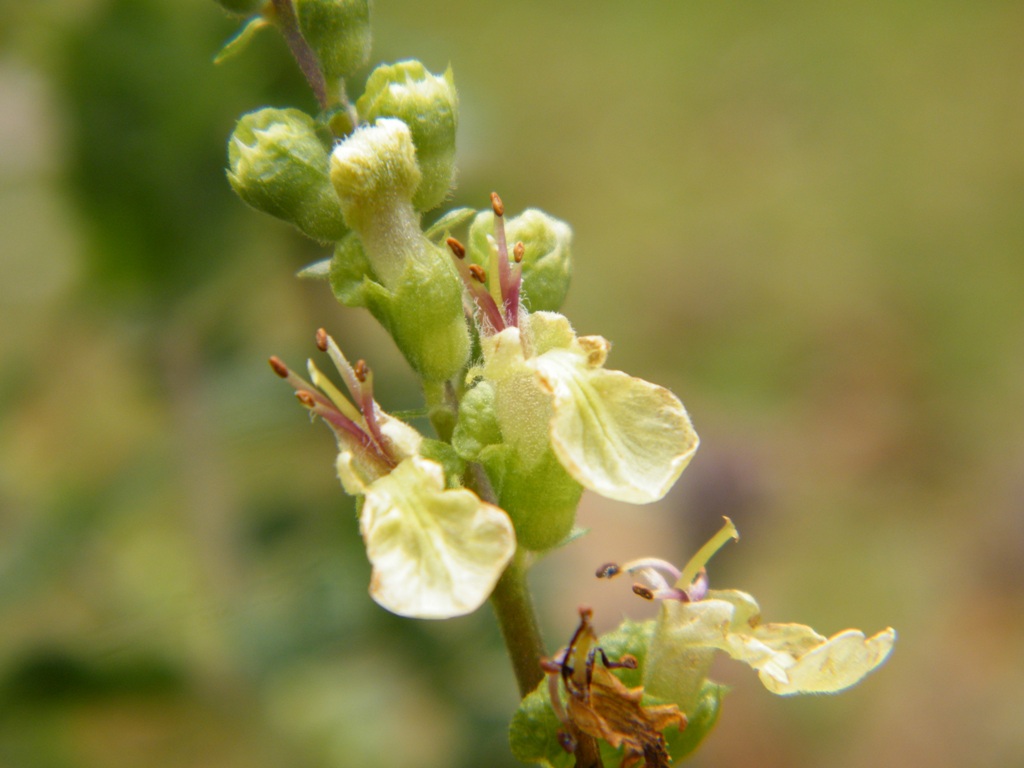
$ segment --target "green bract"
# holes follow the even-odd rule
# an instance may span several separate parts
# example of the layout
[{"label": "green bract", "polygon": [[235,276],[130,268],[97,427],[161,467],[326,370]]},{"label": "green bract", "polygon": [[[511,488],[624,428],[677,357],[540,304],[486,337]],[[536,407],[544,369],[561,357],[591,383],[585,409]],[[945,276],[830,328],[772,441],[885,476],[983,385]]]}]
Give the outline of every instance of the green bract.
[{"label": "green bract", "polygon": [[483,375],[496,386],[496,412],[504,440],[526,456],[539,459],[549,446],[570,476],[583,486],[611,499],[642,504],[662,498],[689,462],[699,443],[682,403],[668,390],[618,371],[607,371],[603,366],[610,344],[599,336],[576,337],[566,317],[542,311],[528,316],[521,329],[509,328],[481,340],[484,357]]},{"label": "green bract", "polygon": [[464,366],[469,354],[469,335],[464,316],[461,284],[449,257],[420,232],[418,215],[410,200],[420,178],[411,136],[405,122],[384,118],[372,126],[362,127],[338,145],[331,157],[331,177],[340,198],[345,218],[358,236],[339,243],[331,268],[331,281],[338,299],[351,306],[366,306],[389,332],[413,368],[428,381],[448,380]]},{"label": "green bract", "polygon": [[368,79],[365,92],[357,101],[357,109],[362,118],[370,122],[382,118],[397,118],[409,125],[422,178],[412,199],[417,210],[426,211],[440,205],[447,196],[454,180],[455,168],[455,142],[458,119],[458,101],[451,68],[442,76],[433,75],[418,61],[411,60],[377,67]]},{"label": "green bract", "polygon": [[337,81],[350,75],[368,62],[371,47],[370,12],[370,0],[292,0],[301,35],[317,55],[321,70],[328,82]]},{"label": "green bract", "polygon": [[[572,271],[571,254],[572,230],[567,224],[537,209],[526,209],[520,215],[510,219],[504,224],[508,243],[522,242],[524,246],[522,262],[522,301],[528,310],[554,312],[560,309],[568,291]],[[482,211],[475,218],[470,229],[468,248],[470,260],[487,268],[493,251],[494,215],[492,211]]]},{"label": "green bract", "polygon": [[315,121],[301,110],[265,108],[245,115],[238,121],[228,145],[229,161],[228,179],[236,192],[248,205],[291,223],[308,236],[321,242],[331,242],[341,239],[347,232],[339,201],[328,175],[328,153],[317,133]]}]

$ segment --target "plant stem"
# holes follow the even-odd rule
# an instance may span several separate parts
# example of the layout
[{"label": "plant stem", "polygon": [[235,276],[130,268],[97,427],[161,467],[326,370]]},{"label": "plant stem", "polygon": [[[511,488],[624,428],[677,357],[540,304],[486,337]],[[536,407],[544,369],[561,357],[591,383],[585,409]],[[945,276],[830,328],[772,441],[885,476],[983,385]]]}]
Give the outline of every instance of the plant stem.
[{"label": "plant stem", "polygon": [[529,591],[521,550],[516,555],[506,569],[495,588],[491,600],[510,658],[522,698],[536,688],[544,676],[540,663],[545,652],[536,614]]},{"label": "plant stem", "polygon": [[321,108],[326,109],[329,105],[325,81],[316,55],[302,36],[291,0],[272,0],[272,4],[278,25],[294,58],[298,64],[313,92]]}]

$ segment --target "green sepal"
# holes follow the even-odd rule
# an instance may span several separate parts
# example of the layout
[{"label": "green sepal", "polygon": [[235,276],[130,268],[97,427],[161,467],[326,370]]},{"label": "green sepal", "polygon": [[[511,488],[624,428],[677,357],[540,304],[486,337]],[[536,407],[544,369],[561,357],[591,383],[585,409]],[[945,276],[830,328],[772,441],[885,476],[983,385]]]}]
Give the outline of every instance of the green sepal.
[{"label": "green sepal", "polygon": [[[439,381],[450,379],[463,368],[469,357],[469,335],[462,304],[461,285],[450,262],[438,249],[437,258],[430,261],[409,260],[396,290],[392,295],[382,289],[367,292],[369,310],[390,333],[412,367],[426,380]],[[424,241],[431,249],[437,247]]]},{"label": "green sepal", "polygon": [[486,470],[502,509],[506,511],[514,524],[520,546],[533,551],[542,552],[559,546],[573,530],[576,512],[583,489],[564,469],[550,448],[536,461],[531,464],[524,462],[521,453],[506,445],[489,446],[482,452],[480,461]]},{"label": "green sepal", "polygon": [[316,54],[321,70],[328,81],[337,81],[352,74],[369,61],[371,45],[370,12],[370,0],[292,0],[300,31],[303,37]]},{"label": "green sepal", "polygon": [[340,240],[348,231],[343,218],[340,203],[328,174],[329,161],[327,149],[318,134],[315,120],[300,110],[266,108],[244,115],[237,124],[228,145],[229,167],[227,175],[232,188],[250,206],[288,222],[313,239],[325,243]]},{"label": "green sepal", "polygon": [[367,81],[366,90],[357,103],[357,110],[362,118],[368,122],[387,117],[400,119],[409,126],[416,149],[416,158],[423,176],[413,198],[414,207],[420,211],[430,210],[443,203],[453,183],[455,171],[455,142],[458,119],[458,100],[451,68],[440,76],[431,74],[420,61],[409,60],[390,65],[381,65],[373,71]]},{"label": "green sepal", "polygon": [[574,757],[563,749],[558,741],[557,734],[563,727],[552,709],[547,683],[544,679],[536,689],[523,698],[511,721],[509,732],[509,741],[513,756],[521,762],[540,765],[546,768],[571,768],[575,763]]},{"label": "green sepal", "polygon": [[461,487],[461,479],[465,470],[466,463],[459,456],[451,445],[442,441],[429,438],[424,438],[420,445],[419,456],[432,460],[441,465],[444,470],[447,489]]},{"label": "green sepal", "polygon": [[729,686],[706,680],[698,698],[697,705],[686,713],[688,720],[686,728],[681,731],[673,728],[664,732],[666,743],[674,764],[677,764],[696,749],[717,723],[723,697],[730,690]]},{"label": "green sepal", "polygon": [[222,47],[213,60],[213,64],[219,64],[241,53],[250,43],[260,29],[270,25],[269,21],[261,15],[255,15],[248,19],[245,23]]},{"label": "green sepal", "polygon": [[390,334],[413,369],[428,381],[444,381],[455,375],[465,364],[469,354],[469,335],[462,308],[461,290],[452,266],[435,245],[424,240],[422,245],[436,251],[433,259],[408,259],[393,293],[378,282],[359,238],[353,234],[337,244],[330,268],[330,283],[335,295],[342,304],[353,307],[366,307]]},{"label": "green sepal", "polygon": [[495,393],[493,385],[486,381],[480,380],[464,394],[459,403],[458,421],[455,427],[451,444],[461,457],[468,461],[478,461],[486,447],[501,444],[502,438],[495,411]]},{"label": "green sepal", "polygon": [[453,436],[453,446],[465,460],[479,462],[485,469],[499,504],[512,518],[520,547],[534,551],[544,551],[561,545],[573,531],[576,510],[583,489],[566,472],[550,448],[527,462],[521,452],[512,446],[502,443],[502,433],[496,417],[496,401],[495,388],[490,382],[480,381],[464,395],[460,403],[459,416]]},{"label": "green sepal", "polygon": [[[523,242],[525,249],[522,263],[522,302],[529,311],[557,311],[563,303],[567,294],[572,274],[571,249],[572,232],[567,224],[537,209],[527,209],[518,216],[505,221],[506,238],[510,252],[516,242]],[[470,228],[468,250],[470,260],[488,269],[491,246],[487,239],[494,234],[493,211],[487,210],[477,214]]]}]

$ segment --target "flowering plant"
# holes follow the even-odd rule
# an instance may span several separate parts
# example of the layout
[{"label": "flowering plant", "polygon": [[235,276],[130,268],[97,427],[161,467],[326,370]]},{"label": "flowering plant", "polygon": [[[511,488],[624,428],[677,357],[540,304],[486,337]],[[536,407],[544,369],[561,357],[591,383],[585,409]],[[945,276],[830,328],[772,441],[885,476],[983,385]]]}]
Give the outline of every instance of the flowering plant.
[{"label": "flowering plant", "polygon": [[[260,28],[275,27],[282,33],[321,105],[317,116],[294,109],[262,108],[241,117],[230,140],[228,180],[242,200],[333,249],[332,255],[302,271],[302,277],[325,280],[342,305],[366,308],[390,335],[421,383],[433,437],[381,409],[374,398],[372,372],[364,360],[351,364],[328,333],[319,330],[315,344],[332,359],[348,396],[310,361],[308,382],[275,356],[270,365],[293,389],[301,405],[333,431],[338,445],[336,472],[344,491],[356,498],[360,529],[372,569],[370,596],[384,608],[402,616],[438,620],[470,613],[490,599],[502,629],[523,698],[510,732],[515,756],[541,765],[600,765],[616,758],[624,765],[667,766],[692,751],[717,719],[723,689],[706,677],[715,650],[750,664],[774,693],[833,692],[852,685],[885,660],[895,637],[890,629],[869,639],[852,629],[828,639],[799,624],[761,624],[758,604],[744,592],[709,590],[705,566],[714,551],[737,533],[730,523],[681,570],[654,559],[602,567],[599,576],[635,573],[637,595],[664,603],[656,622],[631,622],[598,639],[586,609],[567,648],[546,658],[524,575],[535,557],[576,537],[575,512],[584,489],[615,500],[645,505],[663,498],[689,463],[699,442],[681,400],[665,388],[605,367],[611,344],[601,336],[579,335],[560,311],[571,278],[571,228],[534,208],[506,220],[504,202],[494,193],[486,210],[454,209],[424,228],[423,215],[444,203],[454,183],[458,101],[453,72],[434,74],[416,60],[378,66],[355,103],[347,96],[348,78],[369,60],[369,0],[220,0],[225,9],[249,17],[222,57],[235,54]],[[468,224],[465,244],[452,235]]]}]

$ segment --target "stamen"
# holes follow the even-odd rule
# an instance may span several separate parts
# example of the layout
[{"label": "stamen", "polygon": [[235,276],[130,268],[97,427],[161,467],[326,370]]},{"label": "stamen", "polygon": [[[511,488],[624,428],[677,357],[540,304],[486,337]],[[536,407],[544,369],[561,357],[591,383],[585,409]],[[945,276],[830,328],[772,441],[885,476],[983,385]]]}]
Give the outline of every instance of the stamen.
[{"label": "stamen", "polygon": [[377,418],[377,406],[373,396],[373,372],[361,358],[356,364],[354,372],[361,384],[359,396],[359,406],[370,434],[382,453],[392,465],[396,464],[388,443],[384,436]]},{"label": "stamen", "polygon": [[466,250],[464,245],[454,237],[448,237],[446,242],[453,254],[460,260],[465,258],[466,254]]},{"label": "stamen", "polygon": [[484,285],[486,274],[480,266],[468,264],[464,261],[465,250],[461,243],[449,237],[448,244],[453,256],[453,262],[468,293],[477,307],[487,320],[496,333],[505,328],[505,324],[496,304]]},{"label": "stamen", "polygon": [[496,258],[497,262],[498,286],[500,290],[500,301],[503,305],[506,323],[514,328],[518,323],[519,299],[519,279],[513,277],[510,265],[503,216],[505,207],[497,193],[492,193],[491,197],[494,214],[494,237],[497,248]]},{"label": "stamen", "polygon": [[361,383],[356,376],[352,367],[334,340],[324,332],[326,343],[326,351],[339,373],[352,399],[358,403],[361,399]]},{"label": "stamen", "polygon": [[681,602],[693,602],[702,598],[694,598],[685,591],[674,587],[669,587],[656,589],[652,589],[640,584],[634,584],[632,588],[633,592],[644,599],[649,601],[658,600],[673,600]]},{"label": "stamen", "polygon": [[313,361],[309,359],[307,366],[314,385],[328,397],[323,400],[325,405],[339,411],[347,418],[357,424],[362,421],[362,414],[334,384],[330,379],[319,370]]},{"label": "stamen", "polygon": [[621,573],[621,568],[615,563],[611,562],[603,565],[598,568],[595,574],[597,578],[605,578],[609,579],[613,578]]},{"label": "stamen", "polygon": [[611,563],[604,564],[595,572],[598,578],[613,578],[622,573],[631,573],[646,583],[635,583],[631,589],[634,593],[646,600],[675,600],[683,602],[699,601],[707,595],[707,580],[705,572],[689,589],[682,589],[678,583],[672,587],[660,571],[665,572],[674,579],[680,578],[680,571],[669,562],[656,558],[641,558],[622,565]]},{"label": "stamen", "polygon": [[314,385],[306,381],[291,370],[277,356],[272,356],[269,361],[272,368],[276,374],[282,378],[296,391],[303,390],[307,392],[317,402],[330,406],[330,400],[319,392]]},{"label": "stamen", "polygon": [[513,257],[516,263],[521,263],[524,257],[525,253],[525,246],[522,241],[518,241],[515,245],[513,249]]},{"label": "stamen", "polygon": [[504,206],[502,200],[496,192],[492,192],[490,196],[494,214],[499,217],[504,216]]},{"label": "stamen", "polygon": [[644,570],[664,571],[672,580],[677,580],[681,574],[678,568],[668,561],[658,558],[640,558],[628,562],[618,567],[617,573],[622,572],[635,573]]},{"label": "stamen", "polygon": [[269,361],[270,365],[276,374],[283,379],[287,379],[290,372],[287,366],[276,356],[270,356]]},{"label": "stamen", "polygon": [[354,371],[329,335],[321,327],[316,334],[316,342],[319,349],[327,351],[335,363],[349,390],[359,403],[359,409],[309,360],[308,367],[312,385],[295,374],[276,356],[270,358],[270,364],[275,373],[293,386],[297,398],[301,404],[330,426],[341,441],[341,433],[348,435],[366,452],[372,454],[386,466],[393,467],[397,465],[391,455],[376,418],[376,405],[372,397],[372,374],[362,359],[357,364],[358,373]]},{"label": "stamen", "polygon": [[641,584],[633,584],[632,590],[635,594],[646,600],[650,601],[654,599],[654,592]]}]

